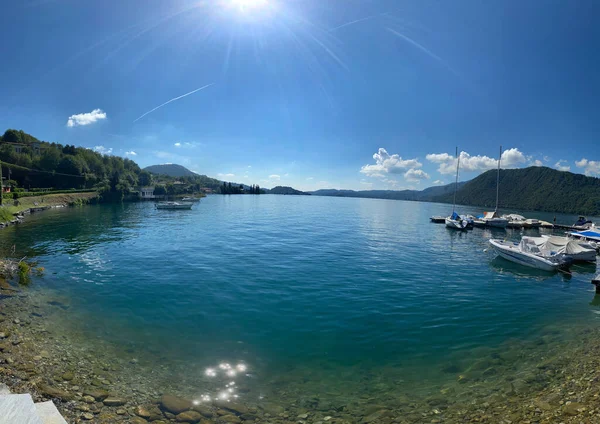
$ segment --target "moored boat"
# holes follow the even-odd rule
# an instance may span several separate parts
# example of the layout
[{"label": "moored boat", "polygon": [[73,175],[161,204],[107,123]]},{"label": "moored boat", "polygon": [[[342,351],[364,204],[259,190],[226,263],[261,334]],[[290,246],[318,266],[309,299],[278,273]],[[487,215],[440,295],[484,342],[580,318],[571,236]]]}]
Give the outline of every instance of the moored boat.
[{"label": "moored boat", "polygon": [[456,196],[458,185],[458,181],[460,162],[460,157],[458,154],[458,148],[456,148],[456,158],[457,160],[456,177],[454,194],[453,211],[451,215],[445,218],[445,224],[447,228],[461,230],[467,230],[467,221],[462,218],[456,211]]},{"label": "moored boat", "polygon": [[194,203],[184,202],[167,201],[165,202],[161,202],[156,204],[156,209],[177,210],[188,210],[192,208],[193,204]]},{"label": "moored boat", "polygon": [[502,152],[502,146],[500,146],[500,152],[498,161],[497,178],[496,202],[496,206],[494,212],[484,212],[484,214],[479,220],[485,227],[502,228],[506,228],[510,220],[503,218],[498,214],[499,192],[500,168]]},{"label": "moored boat", "polygon": [[433,223],[445,223],[445,217],[441,216],[432,216],[431,218],[430,216],[430,221]]},{"label": "moored boat", "polygon": [[554,271],[567,270],[574,260],[563,254],[556,254],[548,256],[544,256],[537,245],[527,237],[523,237],[520,243],[511,242],[498,239],[489,239],[490,244],[499,256],[509,261],[536,269],[553,272]]},{"label": "moored boat", "polygon": [[192,202],[197,203],[195,202],[200,202],[201,198],[193,197],[185,197],[180,200],[183,202]]},{"label": "moored boat", "polygon": [[567,237],[557,236],[543,235],[540,237],[528,237],[539,247],[542,252],[557,253],[562,253],[571,258],[576,262],[596,262],[597,257],[596,252],[596,248],[588,242]]}]

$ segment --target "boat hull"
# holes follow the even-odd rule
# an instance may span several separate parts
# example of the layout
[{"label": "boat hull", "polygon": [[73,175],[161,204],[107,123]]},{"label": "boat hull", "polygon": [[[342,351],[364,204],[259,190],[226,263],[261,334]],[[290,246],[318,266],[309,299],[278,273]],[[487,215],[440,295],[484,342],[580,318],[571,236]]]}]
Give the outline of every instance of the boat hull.
[{"label": "boat hull", "polygon": [[483,221],[485,226],[487,227],[500,228],[506,228],[509,223],[509,221],[505,219],[501,218],[493,218],[489,219],[485,218],[481,221]]},{"label": "boat hull", "polygon": [[490,239],[490,243],[498,255],[509,261],[525,266],[545,271],[552,272],[556,271],[563,265],[557,261],[552,261],[540,256],[524,252],[519,250],[517,245],[513,243],[508,243],[501,240]]},{"label": "boat hull", "polygon": [[463,220],[456,220],[449,218],[445,218],[445,225],[447,228],[459,230],[466,230],[467,228],[467,222]]},{"label": "boat hull", "polygon": [[191,203],[179,203],[177,204],[158,204],[156,205],[156,209],[163,210],[188,210],[192,208],[193,204]]}]

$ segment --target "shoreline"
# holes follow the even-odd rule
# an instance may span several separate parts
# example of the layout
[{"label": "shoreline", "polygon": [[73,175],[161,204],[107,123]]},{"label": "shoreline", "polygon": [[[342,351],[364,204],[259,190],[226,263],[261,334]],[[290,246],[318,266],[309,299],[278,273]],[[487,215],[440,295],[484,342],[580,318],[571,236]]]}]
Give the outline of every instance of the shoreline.
[{"label": "shoreline", "polygon": [[351,368],[348,387],[330,388],[335,375],[326,376],[312,369],[292,369],[284,375],[276,375],[264,382],[273,391],[260,401],[255,388],[240,381],[240,400],[213,401],[194,404],[199,392],[217,387],[207,379],[199,379],[192,388],[190,381],[168,379],[174,370],[160,360],[134,359],[135,351],[119,352],[101,339],[85,340],[87,336],[60,330],[54,325],[58,316],[68,317],[70,304],[52,294],[40,296],[40,289],[33,287],[21,288],[3,285],[0,315],[0,382],[7,384],[13,393],[31,393],[35,401],[52,400],[68,422],[117,423],[158,423],[182,422],[221,423],[266,422],[275,424],[298,423],[414,423],[418,422],[445,423],[481,422],[485,423],[546,422],[577,423],[600,416],[595,385],[600,379],[600,329],[595,322],[571,330],[550,328],[533,338],[482,349],[475,357],[444,364],[433,364],[447,374],[447,381],[429,388],[427,394],[399,384],[403,370],[390,368],[378,374]]},{"label": "shoreline", "polygon": [[53,209],[68,207],[80,204],[87,204],[99,198],[99,193],[95,192],[76,192],[65,194],[50,194],[42,196],[20,197],[18,206],[11,205],[12,201],[4,200],[5,204],[3,207],[9,213],[13,215],[14,219],[6,222],[0,222],[0,229],[13,225],[21,224],[27,215]]}]

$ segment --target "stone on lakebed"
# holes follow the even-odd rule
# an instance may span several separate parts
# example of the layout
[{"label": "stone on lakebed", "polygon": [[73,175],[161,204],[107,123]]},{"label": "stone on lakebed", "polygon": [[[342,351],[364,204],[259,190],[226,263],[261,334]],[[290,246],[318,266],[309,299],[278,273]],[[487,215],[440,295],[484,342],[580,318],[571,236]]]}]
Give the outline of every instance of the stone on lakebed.
[{"label": "stone on lakebed", "polygon": [[160,403],[162,408],[163,409],[174,414],[179,414],[188,410],[192,408],[193,404],[191,401],[183,398],[171,395],[166,394],[161,397]]}]

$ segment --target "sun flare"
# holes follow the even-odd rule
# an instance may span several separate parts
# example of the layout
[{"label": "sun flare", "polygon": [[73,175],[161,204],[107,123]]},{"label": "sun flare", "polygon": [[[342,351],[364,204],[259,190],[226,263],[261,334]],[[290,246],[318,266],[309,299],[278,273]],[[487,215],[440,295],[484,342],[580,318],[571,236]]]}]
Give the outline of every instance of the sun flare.
[{"label": "sun flare", "polygon": [[267,0],[229,0],[233,6],[240,9],[241,10],[245,10],[258,8],[266,6],[268,2]]}]

